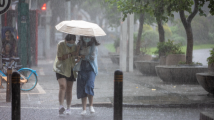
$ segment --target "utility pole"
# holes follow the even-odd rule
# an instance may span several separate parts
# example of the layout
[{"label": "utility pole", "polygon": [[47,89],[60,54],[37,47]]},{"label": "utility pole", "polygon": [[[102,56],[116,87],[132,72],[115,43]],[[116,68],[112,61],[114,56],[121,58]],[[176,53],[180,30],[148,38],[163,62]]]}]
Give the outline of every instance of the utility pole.
[{"label": "utility pole", "polygon": [[43,5],[39,10],[41,11],[40,14],[39,20],[38,33],[38,58],[43,59],[44,59],[46,55],[44,54],[48,54],[46,52],[46,31],[45,27],[46,27],[44,23],[45,23],[46,13],[47,8],[47,4],[45,2]]},{"label": "utility pole", "polygon": [[67,19],[70,20],[71,20],[71,1],[69,0],[67,2],[66,0],[67,8]]},{"label": "utility pole", "polygon": [[127,18],[123,21],[121,21],[120,42],[120,69],[123,71],[132,72],[133,70],[133,32],[134,26],[133,28],[134,22],[134,14],[129,14]]},{"label": "utility pole", "polygon": [[[0,37],[0,50],[2,54],[2,37]],[[2,69],[2,56],[0,54],[0,69]],[[2,24],[1,19],[1,15],[0,17],[0,30],[2,29],[2,25],[1,22]],[[1,88],[1,83],[0,86]],[[1,36],[2,36],[2,35],[1,34]]]},{"label": "utility pole", "polygon": [[134,42],[133,38],[134,24],[134,14],[129,14],[128,17],[128,70],[126,71],[131,72],[133,71],[133,42]]},{"label": "utility pole", "polygon": [[[120,70],[125,71],[127,71],[127,39],[128,41],[127,36],[127,17],[123,22],[121,19],[121,32],[120,47],[120,60],[119,62],[120,66]],[[122,14],[121,15],[122,17]]]},{"label": "utility pole", "polygon": [[20,57],[21,63],[23,67],[27,67],[30,63],[30,48],[29,31],[29,4],[25,3],[25,0],[19,0],[18,7],[18,34],[19,38],[18,45],[18,56]]},{"label": "utility pole", "polygon": [[47,2],[46,18],[46,41],[45,45],[46,43],[45,48],[45,55],[47,59],[49,53],[48,52],[50,49],[50,31],[51,27],[50,29],[51,25],[50,27],[50,21],[52,14],[52,12],[50,8],[50,1]]}]

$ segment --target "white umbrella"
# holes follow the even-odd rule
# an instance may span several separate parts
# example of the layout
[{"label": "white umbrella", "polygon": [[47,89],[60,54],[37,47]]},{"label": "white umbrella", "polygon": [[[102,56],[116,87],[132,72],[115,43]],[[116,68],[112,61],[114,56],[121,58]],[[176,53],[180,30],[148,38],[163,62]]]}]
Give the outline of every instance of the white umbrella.
[{"label": "white umbrella", "polygon": [[65,33],[77,35],[86,36],[105,36],[106,34],[97,24],[88,22],[81,20],[72,20],[70,21],[63,21],[58,24],[55,26],[57,30]]}]

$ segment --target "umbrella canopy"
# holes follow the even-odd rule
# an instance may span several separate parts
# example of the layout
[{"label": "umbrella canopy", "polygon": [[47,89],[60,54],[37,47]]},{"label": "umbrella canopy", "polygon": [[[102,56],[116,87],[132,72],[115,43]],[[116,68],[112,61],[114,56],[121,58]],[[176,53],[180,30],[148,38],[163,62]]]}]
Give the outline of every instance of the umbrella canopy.
[{"label": "umbrella canopy", "polygon": [[65,33],[77,35],[86,36],[105,36],[106,34],[97,24],[88,22],[81,20],[72,20],[70,21],[63,21],[58,24],[55,26],[57,30]]}]

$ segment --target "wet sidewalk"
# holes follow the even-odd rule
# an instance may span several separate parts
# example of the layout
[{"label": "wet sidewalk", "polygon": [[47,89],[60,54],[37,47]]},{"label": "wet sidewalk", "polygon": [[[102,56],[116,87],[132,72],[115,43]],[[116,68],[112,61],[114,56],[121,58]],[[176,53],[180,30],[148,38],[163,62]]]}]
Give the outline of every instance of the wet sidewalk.
[{"label": "wet sidewalk", "polygon": [[[124,107],[131,107],[136,108],[140,107],[157,108],[205,108],[214,109],[214,96],[209,94],[199,85],[171,84],[167,84],[163,82],[159,77],[155,76],[149,76],[143,75],[136,69],[132,72],[124,72],[123,91],[123,101]],[[50,109],[48,116],[54,112],[58,113],[58,92],[59,88],[55,73],[53,72],[52,68],[56,53],[56,46],[52,46],[47,59],[40,59],[38,62],[38,66],[31,68],[37,70],[38,78],[38,83],[35,89],[26,92],[22,91],[21,94],[21,105],[24,110],[29,109],[29,114],[33,114],[33,112],[37,110],[38,107],[42,115],[43,113],[41,109]],[[109,57],[105,57],[108,55],[108,51],[105,48],[103,44],[99,48],[98,62],[99,70],[98,76],[96,77],[94,90],[95,94],[94,99],[94,107],[113,107],[114,85],[114,71],[119,69],[119,65],[113,64]],[[6,89],[1,89],[0,90],[0,108],[2,112],[4,108],[7,112],[12,103],[6,103]],[[76,98],[76,81],[73,86],[73,91],[72,108],[78,110],[76,111],[81,111],[81,100]],[[2,85],[6,88],[6,83]]]}]

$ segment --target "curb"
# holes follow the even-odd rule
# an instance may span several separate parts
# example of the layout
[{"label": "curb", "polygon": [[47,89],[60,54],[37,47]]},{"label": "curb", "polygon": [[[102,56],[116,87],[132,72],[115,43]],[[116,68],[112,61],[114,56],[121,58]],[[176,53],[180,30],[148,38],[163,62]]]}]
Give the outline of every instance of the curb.
[{"label": "curb", "polygon": [[[93,103],[93,106],[96,107],[113,107],[113,104],[111,103]],[[71,107],[82,107],[82,104],[73,104],[75,105],[71,105]],[[88,103],[87,106],[89,106]]]},{"label": "curb", "polygon": [[[123,107],[136,108],[214,108],[214,103],[200,103],[184,104],[155,104],[151,105],[139,104],[128,104],[124,103],[123,106]],[[98,107],[114,107],[113,103],[94,103],[93,106]],[[82,104],[73,104],[75,105],[71,105],[71,107],[82,107]],[[87,105],[88,107],[88,104]]]},{"label": "curb", "polygon": [[204,103],[193,103],[189,104],[157,104],[151,105],[135,104],[123,104],[123,107],[129,107],[133,108],[131,107],[138,108],[204,108],[202,107],[207,108],[214,108],[214,103],[206,103],[208,104]]},{"label": "curb", "polygon": [[214,120],[214,118],[213,111],[208,111],[206,112],[201,112],[200,115],[200,120]]}]

